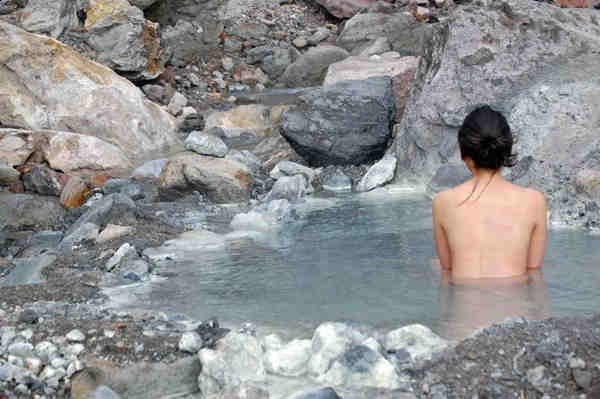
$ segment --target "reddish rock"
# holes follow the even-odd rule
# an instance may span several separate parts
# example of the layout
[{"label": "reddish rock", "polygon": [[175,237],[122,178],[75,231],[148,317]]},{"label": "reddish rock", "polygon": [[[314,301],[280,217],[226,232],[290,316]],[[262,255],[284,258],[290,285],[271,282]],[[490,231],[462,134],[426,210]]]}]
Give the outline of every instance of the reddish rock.
[{"label": "reddish rock", "polygon": [[14,183],[9,186],[9,191],[12,193],[17,194],[21,194],[25,192],[25,188],[24,187],[23,182],[19,181],[19,182]]},{"label": "reddish rock", "polygon": [[102,188],[106,182],[110,179],[111,179],[111,176],[106,173],[102,172],[97,172],[92,175],[90,179],[91,186],[94,188]]},{"label": "reddish rock", "polygon": [[561,7],[566,8],[586,8],[590,7],[588,0],[555,0],[555,4]]},{"label": "reddish rock", "polygon": [[32,165],[28,170],[24,171],[22,176],[25,189],[43,195],[60,196],[64,187],[68,180],[67,176],[61,173],[55,171],[44,165]]},{"label": "reddish rock", "polygon": [[60,202],[62,206],[66,209],[71,209],[79,207],[85,202],[91,190],[90,184],[85,180],[81,178],[77,177],[71,177],[65,186],[60,197]]}]

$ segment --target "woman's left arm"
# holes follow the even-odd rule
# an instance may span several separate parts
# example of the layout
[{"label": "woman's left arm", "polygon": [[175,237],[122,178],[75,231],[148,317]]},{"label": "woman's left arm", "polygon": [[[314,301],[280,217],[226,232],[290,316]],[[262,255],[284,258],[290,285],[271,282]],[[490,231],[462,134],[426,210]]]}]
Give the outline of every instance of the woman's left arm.
[{"label": "woman's left arm", "polygon": [[450,270],[452,265],[451,258],[451,254],[445,229],[442,224],[443,204],[443,197],[439,194],[434,197],[432,204],[433,224],[434,235],[436,250],[440,264],[443,269]]}]

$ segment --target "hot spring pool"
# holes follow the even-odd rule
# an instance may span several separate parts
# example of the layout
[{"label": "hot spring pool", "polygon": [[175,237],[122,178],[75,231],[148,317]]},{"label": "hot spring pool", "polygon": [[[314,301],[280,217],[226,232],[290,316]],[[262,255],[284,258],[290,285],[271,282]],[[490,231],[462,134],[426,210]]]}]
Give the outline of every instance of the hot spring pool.
[{"label": "hot spring pool", "polygon": [[349,320],[384,328],[393,328],[415,322],[427,325],[442,335],[454,338],[461,337],[476,329],[513,315],[541,318],[549,316],[584,315],[600,311],[600,237],[583,231],[550,230],[546,261],[541,276],[532,276],[529,283],[506,282],[467,287],[446,285],[431,264],[434,253],[430,223],[430,201],[422,195],[368,195],[313,200],[300,206],[300,219],[261,239],[241,238],[230,239],[222,249],[206,251],[198,249],[192,260],[173,262],[159,269],[170,277],[149,283],[126,288],[127,307],[158,310],[184,314],[200,321],[216,315],[224,324],[235,325],[250,321],[260,327],[281,331],[309,332],[321,322],[331,320]]}]

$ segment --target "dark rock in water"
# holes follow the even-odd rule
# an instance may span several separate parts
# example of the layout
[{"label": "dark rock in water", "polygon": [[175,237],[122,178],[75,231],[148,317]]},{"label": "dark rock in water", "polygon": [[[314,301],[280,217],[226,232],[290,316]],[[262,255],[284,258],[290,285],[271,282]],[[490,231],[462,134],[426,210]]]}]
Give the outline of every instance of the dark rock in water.
[{"label": "dark rock in water", "polygon": [[428,190],[433,194],[437,193],[443,190],[454,187],[466,181],[472,176],[471,174],[464,164],[446,163],[440,166],[433,177],[428,184]]},{"label": "dark rock in water", "polygon": [[333,388],[327,387],[315,391],[303,394],[294,398],[295,399],[342,399],[336,392]]},{"label": "dark rock in water", "polygon": [[36,324],[39,318],[38,314],[33,310],[31,309],[25,309],[19,316],[19,321],[25,323],[30,324]]},{"label": "dark rock in water", "polygon": [[316,89],[302,96],[300,105],[282,114],[282,126],[281,133],[298,153],[312,166],[341,165],[356,165],[373,161],[382,157],[391,137],[391,127],[395,114],[395,100],[391,79],[387,77],[376,77],[361,81],[346,81]]},{"label": "dark rock in water", "polygon": [[36,165],[23,173],[23,182],[26,190],[38,193],[42,195],[60,196],[68,177],[59,173],[43,165]]},{"label": "dark rock in water", "polygon": [[199,334],[203,341],[203,347],[208,348],[214,348],[218,340],[226,336],[230,331],[230,329],[220,327],[218,320],[213,318],[206,321],[202,323],[196,328],[196,332]]}]

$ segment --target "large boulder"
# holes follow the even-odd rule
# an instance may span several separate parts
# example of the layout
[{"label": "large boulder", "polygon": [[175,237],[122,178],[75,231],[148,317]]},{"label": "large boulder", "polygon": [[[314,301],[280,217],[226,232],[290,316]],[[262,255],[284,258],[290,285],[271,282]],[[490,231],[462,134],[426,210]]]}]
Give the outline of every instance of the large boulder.
[{"label": "large boulder", "polygon": [[250,171],[244,164],[228,159],[209,157],[190,152],[174,155],[165,166],[159,178],[159,189],[162,197],[169,199],[176,198],[192,192],[197,191],[207,196],[210,200],[220,203],[248,201],[250,193]]},{"label": "large boulder", "polygon": [[576,220],[578,204],[572,200],[575,196],[572,181],[579,167],[592,167],[598,160],[600,114],[596,111],[600,105],[600,66],[597,55],[600,50],[600,31],[594,10],[576,9],[561,9],[545,3],[510,0],[501,3],[489,2],[482,5],[466,5],[457,8],[445,28],[430,38],[427,55],[421,64],[416,85],[420,89],[414,92],[398,130],[395,149],[398,160],[398,180],[421,184],[427,182],[444,162],[460,162],[456,140],[457,130],[468,113],[479,104],[489,104],[506,116],[517,139],[516,151],[520,157],[510,176],[514,181],[541,189],[551,201],[552,219],[575,223],[588,223]]},{"label": "large boulder", "polygon": [[387,147],[395,114],[395,102],[391,79],[387,77],[375,77],[360,81],[346,81],[316,89],[301,96],[301,103],[282,115],[282,134],[297,152],[313,166],[359,164],[376,160],[382,157]]},{"label": "large boulder", "polygon": [[79,23],[77,15],[78,7],[79,2],[70,0],[29,0],[20,15],[21,26],[29,32],[50,34],[53,37],[58,37],[66,30],[77,27]]},{"label": "large boulder", "polygon": [[89,32],[88,42],[96,54],[96,58],[103,64],[131,79],[153,79],[159,76],[164,70],[164,60],[158,32],[158,24],[146,20],[142,11],[125,0],[90,0],[89,6],[86,11],[85,29]]},{"label": "large boulder", "polygon": [[426,48],[424,45],[432,34],[439,30],[437,24],[426,24],[418,22],[412,15],[404,13],[395,13],[391,14],[381,13],[364,13],[355,16],[346,22],[342,31],[335,44],[355,54],[359,54],[382,38],[386,38],[391,45],[393,50],[404,56],[412,55],[417,56],[423,55]]},{"label": "large boulder", "polygon": [[280,80],[286,87],[302,87],[317,86],[321,85],[327,72],[327,68],[333,63],[340,61],[348,57],[349,53],[342,48],[330,45],[324,45],[312,48],[302,55],[293,63],[287,67]]},{"label": "large boulder", "polygon": [[181,144],[175,134],[175,120],[159,106],[147,100],[141,91],[130,82],[103,66],[87,59],[69,47],[53,39],[28,33],[10,24],[0,22],[0,125],[16,127],[32,130],[48,129],[73,132],[96,137],[116,145],[131,159],[140,158],[152,153],[164,151]]},{"label": "large boulder", "polygon": [[28,228],[46,229],[55,227],[64,215],[64,211],[59,203],[58,199],[53,197],[36,196],[27,194],[16,194],[0,193],[0,230],[7,228],[16,230]]},{"label": "large boulder", "polygon": [[363,80],[370,77],[381,76],[388,76],[392,78],[396,101],[396,120],[400,121],[409,98],[413,85],[416,70],[419,63],[419,57],[410,56],[402,57],[397,52],[388,52],[378,56],[353,56],[329,66],[324,82],[325,85],[334,84],[341,81],[352,80]]}]

